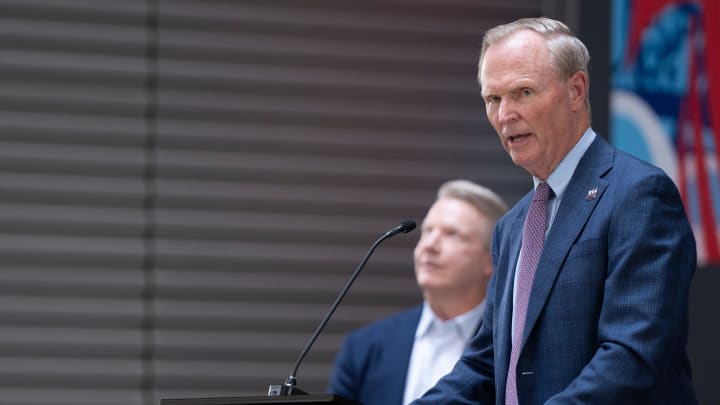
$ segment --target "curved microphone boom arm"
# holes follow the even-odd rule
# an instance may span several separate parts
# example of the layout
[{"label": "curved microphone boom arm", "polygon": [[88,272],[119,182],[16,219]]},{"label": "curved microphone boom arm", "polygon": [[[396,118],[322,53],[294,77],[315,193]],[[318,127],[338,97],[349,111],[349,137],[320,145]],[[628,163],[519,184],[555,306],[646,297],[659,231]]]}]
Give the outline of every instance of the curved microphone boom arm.
[{"label": "curved microphone boom arm", "polygon": [[372,245],[363,259],[356,269],[347,283],[338,296],[302,351],[293,368],[279,392],[273,388],[277,386],[271,386],[269,395],[279,395],[283,396],[288,395],[307,394],[296,387],[297,380],[296,375],[300,365],[314,343],[319,336],[348,291],[358,276],[377,246],[385,240],[399,233],[407,233],[415,229],[416,225],[414,221],[408,220],[401,223],[387,232],[376,241]]}]

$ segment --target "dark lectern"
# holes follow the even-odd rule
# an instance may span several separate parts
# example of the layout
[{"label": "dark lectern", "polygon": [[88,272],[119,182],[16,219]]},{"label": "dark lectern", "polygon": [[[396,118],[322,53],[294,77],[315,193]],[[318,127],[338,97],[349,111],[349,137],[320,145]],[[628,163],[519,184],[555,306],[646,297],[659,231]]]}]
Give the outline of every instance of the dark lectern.
[{"label": "dark lectern", "polygon": [[331,394],[312,394],[310,395],[269,396],[228,397],[208,398],[170,399],[165,399],[161,400],[161,405],[244,405],[267,404],[291,404],[320,405],[360,405],[359,403]]}]

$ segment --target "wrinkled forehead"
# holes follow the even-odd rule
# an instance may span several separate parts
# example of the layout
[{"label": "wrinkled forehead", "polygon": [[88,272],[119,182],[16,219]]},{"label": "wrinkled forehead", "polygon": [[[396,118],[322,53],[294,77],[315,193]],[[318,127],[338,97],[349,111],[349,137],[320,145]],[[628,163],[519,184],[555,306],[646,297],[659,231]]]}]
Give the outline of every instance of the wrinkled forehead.
[{"label": "wrinkled forehead", "polygon": [[530,30],[519,30],[494,43],[487,48],[479,64],[478,77],[479,82],[482,87],[491,85],[490,80],[505,73],[513,72],[522,76],[524,72],[528,74],[535,73],[541,73],[548,69],[554,68],[546,39],[540,34]]}]

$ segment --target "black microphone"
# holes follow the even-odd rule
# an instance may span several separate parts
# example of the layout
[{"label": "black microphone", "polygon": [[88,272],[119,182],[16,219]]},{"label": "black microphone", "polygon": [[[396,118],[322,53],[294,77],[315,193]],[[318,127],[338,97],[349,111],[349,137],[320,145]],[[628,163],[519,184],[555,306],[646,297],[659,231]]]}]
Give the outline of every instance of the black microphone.
[{"label": "black microphone", "polygon": [[338,296],[302,351],[286,381],[282,386],[276,385],[270,385],[268,393],[268,396],[302,395],[307,393],[301,390],[296,387],[296,374],[302,361],[320,334],[359,274],[378,245],[385,240],[399,233],[407,233],[415,229],[416,223],[411,220],[406,220],[401,223],[387,232],[377,240],[373,244],[365,256],[352,275],[350,279]]},{"label": "black microphone", "polygon": [[402,221],[399,225],[390,230],[381,238],[375,243],[378,243],[385,239],[390,237],[400,232],[404,233],[408,233],[416,228],[416,223],[411,220],[405,220],[407,221]]}]

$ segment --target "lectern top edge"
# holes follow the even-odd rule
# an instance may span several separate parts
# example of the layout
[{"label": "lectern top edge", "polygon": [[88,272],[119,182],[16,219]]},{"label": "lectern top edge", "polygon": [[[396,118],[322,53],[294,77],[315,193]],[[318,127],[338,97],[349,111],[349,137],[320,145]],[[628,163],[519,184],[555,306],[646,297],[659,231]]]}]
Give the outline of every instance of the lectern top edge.
[{"label": "lectern top edge", "polygon": [[281,396],[259,396],[237,397],[199,398],[166,399],[162,399],[160,405],[244,405],[267,404],[299,404],[312,405],[316,404],[331,405],[361,405],[356,402],[331,394],[313,394],[311,395]]}]

